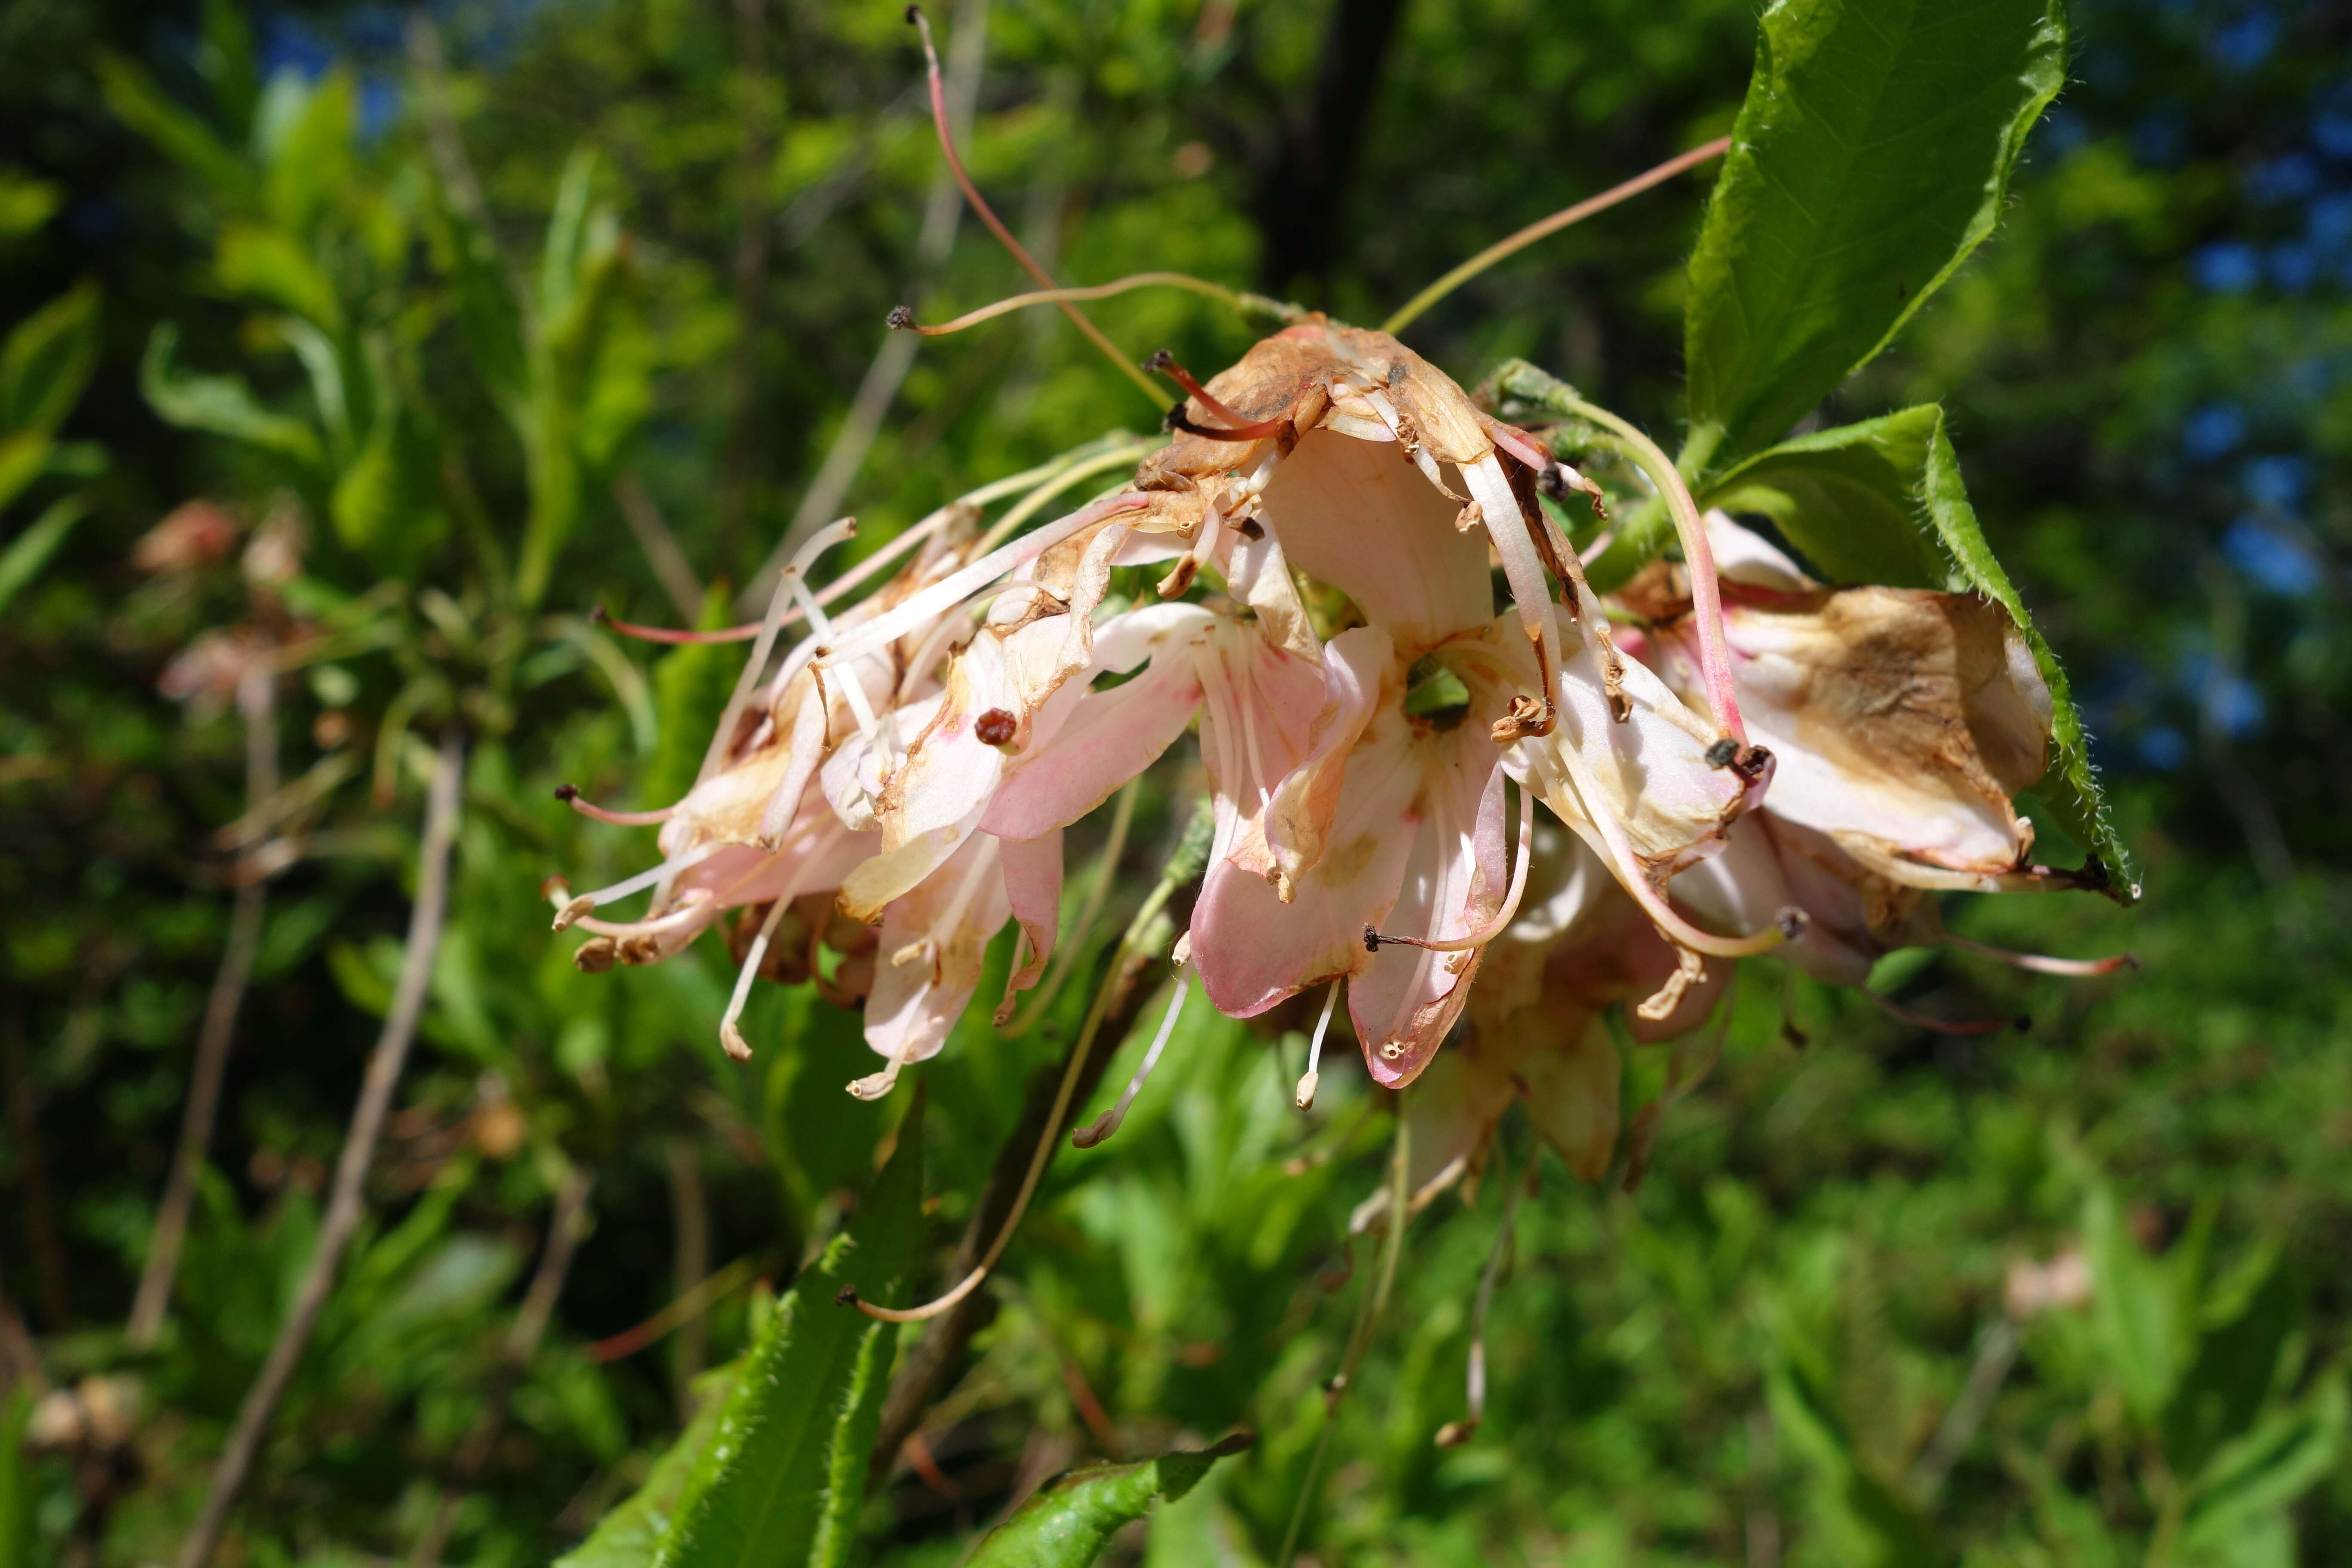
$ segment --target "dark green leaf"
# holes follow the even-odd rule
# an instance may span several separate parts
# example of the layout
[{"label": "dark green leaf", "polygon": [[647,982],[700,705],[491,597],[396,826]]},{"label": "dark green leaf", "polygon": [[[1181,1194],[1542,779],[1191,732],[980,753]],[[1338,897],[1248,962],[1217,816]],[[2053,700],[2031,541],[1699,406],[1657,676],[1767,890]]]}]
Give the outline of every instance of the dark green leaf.
[{"label": "dark green leaf", "polygon": [[968,1563],[968,1568],[1086,1568],[1119,1529],[1146,1514],[1155,1499],[1180,1500],[1206,1474],[1217,1458],[1249,1447],[1246,1436],[1229,1438],[1205,1451],[1172,1453],[1135,1464],[1094,1466],[1074,1470],[1049,1483],[982,1542]]},{"label": "dark green leaf", "polygon": [[100,349],[99,292],[94,283],[85,282],[47,303],[12,329],[0,351],[0,433],[35,432],[44,436],[53,434],[74,406],[95,367]]},{"label": "dark green leaf", "polygon": [[0,1405],[0,1568],[33,1568],[35,1559],[37,1492],[24,1451],[24,1436],[35,1399],[30,1379],[21,1380]]},{"label": "dark green leaf", "polygon": [[695,1385],[698,1403],[694,1418],[674,1444],[657,1458],[643,1484],[626,1500],[603,1517],[590,1535],[572,1552],[557,1561],[554,1568],[648,1568],[692,1471],[707,1449],[733,1391],[740,1363],[731,1363],[704,1375]]},{"label": "dark green leaf", "polygon": [[657,1568],[746,1568],[840,1561],[850,1521],[863,1495],[866,1457],[885,1386],[896,1325],[872,1321],[835,1298],[848,1286],[877,1301],[896,1302],[905,1292],[921,1226],[921,1131],[919,1109],[912,1109],[899,1129],[897,1150],[847,1234],[835,1239],[786,1293],[745,1358],[744,1369],[709,1444],[685,1487],[675,1521],[654,1557]]},{"label": "dark green leaf", "polygon": [[2167,1459],[2177,1474],[2196,1474],[2221,1444],[2251,1428],[2273,1387],[2287,1339],[2304,1321],[2303,1303],[2287,1273],[2278,1267],[2277,1249],[2268,1246],[2259,1248],[2252,1260],[2259,1271],[2219,1321],[2211,1322],[2199,1342],[2196,1356],[2166,1415],[2164,1436]]},{"label": "dark green leaf", "polygon": [[221,198],[236,205],[250,192],[251,179],[247,164],[202,120],[169,99],[141,68],[111,51],[101,51],[95,64],[102,92],[116,115],[167,155],[205,180]]},{"label": "dark green leaf", "polygon": [[4,612],[18,592],[36,576],[75,523],[89,510],[86,500],[79,495],[67,497],[53,503],[0,554],[0,612]]},{"label": "dark green leaf", "polygon": [[1691,266],[1685,353],[1694,424],[1720,426],[1724,458],[1743,455],[1780,436],[1856,366],[1874,355],[1993,227],[2026,133],[2063,80],[2065,33],[2057,0],[1778,0],[1762,17],[1755,69]]}]

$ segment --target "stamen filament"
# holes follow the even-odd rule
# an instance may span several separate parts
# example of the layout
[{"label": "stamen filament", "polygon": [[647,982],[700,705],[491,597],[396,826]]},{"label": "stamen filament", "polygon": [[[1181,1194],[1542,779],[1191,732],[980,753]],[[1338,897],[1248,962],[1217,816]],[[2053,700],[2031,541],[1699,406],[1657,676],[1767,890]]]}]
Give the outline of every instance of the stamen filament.
[{"label": "stamen filament", "polygon": [[583,799],[576,786],[565,783],[554,789],[555,797],[571,806],[572,810],[593,820],[617,826],[655,826],[667,821],[676,810],[675,805],[648,811],[632,812],[616,811],[594,805]]},{"label": "stamen filament", "polygon": [[[815,594],[815,602],[822,605],[833,604],[919,543],[937,533],[954,515],[960,503],[951,503],[900,532]],[[670,645],[707,645],[752,640],[765,623],[757,621],[713,630],[665,628],[621,621],[611,616],[600,607],[590,617],[615,633],[641,640]],[[786,610],[778,626],[789,626],[803,617],[798,606]]]},{"label": "stamen filament", "polygon": [[1073,1146],[1083,1149],[1094,1148],[1116,1131],[1162,1054],[1192,988],[1189,968],[1180,975],[1177,991],[1165,1013],[1151,1046],[1113,1108],[1088,1126],[1071,1134]]},{"label": "stamen filament", "polygon": [[684,897],[677,908],[667,913],[636,922],[614,922],[583,916],[573,922],[578,928],[595,934],[622,939],[658,935],[692,922],[711,900],[708,889],[695,889]]},{"label": "stamen filament", "polygon": [[2138,968],[2140,961],[2129,951],[2099,959],[2077,960],[2010,950],[1948,931],[1943,936],[1944,943],[1958,950],[2006,963],[2022,970],[2047,974],[2069,977],[2090,977],[2110,973],[2123,968]]},{"label": "stamen filament", "polygon": [[1103,472],[1131,466],[1145,448],[1139,445],[1127,445],[1098,453],[1050,478],[1022,499],[984,533],[977,548],[982,553],[999,545],[1050,501],[1085,479]]},{"label": "stamen filament", "polygon": [[[999,218],[971,180],[954,144],[946,104],[943,75],[928,21],[919,5],[909,5],[907,16],[919,30],[927,64],[929,91],[937,137],[954,179],[972,208],[1011,255],[1047,291],[1060,288],[1054,278],[1041,266]],[[1055,302],[1064,314],[1156,405],[1160,392],[1074,302],[1066,300]]]},{"label": "stamen filament", "polygon": [[1088,526],[1113,513],[1149,506],[1148,497],[1131,493],[1095,503],[1003,546],[926,588],[884,614],[846,631],[839,643],[824,649],[816,657],[819,665],[831,666],[892,641],[951,608],[969,596],[1032,561]]},{"label": "stamen filament", "polygon": [[1520,792],[1520,807],[1517,846],[1511,882],[1504,902],[1491,920],[1463,938],[1438,940],[1381,934],[1367,928],[1367,942],[1373,945],[1404,945],[1436,952],[1458,952],[1480,949],[1498,937],[1515,917],[1527,888],[1530,869],[1534,824],[1534,791],[1523,787]]},{"label": "stamen filament", "polygon": [[1517,231],[1462,263],[1420,292],[1382,322],[1381,331],[1394,335],[1459,286],[1518,250],[1722,153],[1731,145],[1727,135],[1694,148],[1598,195],[1573,205]]},{"label": "stamen filament", "polygon": [[697,776],[697,785],[709,778],[724,760],[734,735],[736,722],[765,668],[785,618],[785,610],[793,596],[793,579],[803,574],[824,551],[856,533],[856,519],[846,517],[819,530],[803,543],[782,570],[761,624],[761,629],[720,718]]},{"label": "stamen filament", "polygon": [[1719,731],[1737,741],[1744,752],[1748,743],[1738,706],[1722,615],[1720,587],[1704,521],[1678,468],[1661,448],[1636,426],[1609,410],[1570,395],[1562,400],[1567,409],[1611,430],[1625,441],[1629,452],[1659,489],[1675,521],[1689,574],[1703,677],[1710,711]]},{"label": "stamen filament", "polygon": [[2022,1031],[2030,1023],[2030,1018],[2021,1015],[2014,1020],[1985,1019],[1965,1022],[1952,1022],[1935,1018],[1910,1009],[1878,993],[1857,987],[1862,995],[1892,1018],[1916,1027],[1949,1036],[1969,1037],[1992,1034],[2013,1026]]},{"label": "stamen filament", "polygon": [[1343,982],[1334,979],[1328,989],[1325,1002],[1310,1041],[1307,1068],[1299,1080],[1294,1101],[1300,1111],[1312,1109],[1319,1083],[1319,1058]]},{"label": "stamen filament", "polygon": [[551,930],[561,932],[593,909],[638,893],[699,863],[723,846],[713,843],[700,846],[605,888],[571,898],[557,913]]},{"label": "stamen filament", "polygon": [[771,905],[740,969],[730,998],[719,1027],[720,1041],[728,1055],[737,1061],[747,1061],[752,1058],[752,1049],[739,1031],[738,1023],[747,1005],[751,986],[785,910],[800,892],[805,871],[814,859],[814,854],[802,860]]},{"label": "stamen filament", "polygon": [[1613,874],[1669,940],[1700,953],[1734,959],[1766,952],[1801,933],[1807,920],[1802,911],[1792,908],[1783,910],[1775,924],[1743,938],[1726,938],[1700,930],[1679,914],[1644,872],[1622,826],[1612,815],[1594,806],[1606,798],[1575,743],[1565,742],[1549,752],[1559,756],[1570,772],[1570,781],[1601,841]]},{"label": "stamen filament", "polygon": [[1184,273],[1169,271],[1144,271],[1100,285],[1043,289],[1011,296],[938,325],[916,323],[903,306],[891,313],[887,324],[894,330],[911,331],[925,336],[947,336],[1006,314],[1036,305],[1105,299],[1139,288],[1162,286],[1181,288],[1217,300],[1246,317],[1252,309],[1244,296],[1219,284]]},{"label": "stamen filament", "polygon": [[[1247,426],[1256,424],[1280,425],[1280,416],[1271,421],[1255,421],[1234,410],[1209,393],[1203,385],[1163,347],[1144,363],[1143,369],[1158,372],[1179,384],[1212,416],[1234,426]],[[1239,434],[1234,431],[1214,434]]]}]

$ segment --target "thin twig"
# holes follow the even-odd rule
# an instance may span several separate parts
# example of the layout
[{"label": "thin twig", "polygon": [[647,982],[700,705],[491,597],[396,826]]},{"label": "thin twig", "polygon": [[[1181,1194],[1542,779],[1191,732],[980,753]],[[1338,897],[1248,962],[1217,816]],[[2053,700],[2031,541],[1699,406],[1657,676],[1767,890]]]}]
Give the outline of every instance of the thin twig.
[{"label": "thin twig", "polygon": [[[920,340],[914,334],[888,332],[861,382],[848,413],[794,512],[792,522],[759,570],[743,580],[751,585],[768,582],[812,531],[836,514],[866,458],[913,360]],[[950,121],[958,135],[968,137],[983,63],[990,0],[960,0],[947,62],[945,93]],[[935,176],[927,198],[907,303],[916,303],[947,261],[961,220],[962,197],[953,175],[943,167]],[[748,588],[738,601],[740,613],[750,615],[759,608],[759,594]]]},{"label": "thin twig", "polygon": [[384,1119],[424,1008],[446,911],[449,862],[457,828],[465,758],[463,736],[454,727],[443,736],[432,777],[419,860],[419,874],[401,969],[382,1031],[369,1058],[361,1091],[337,1165],[332,1190],[309,1262],[260,1373],[247,1394],[214,1475],[202,1510],[176,1557],[176,1568],[205,1568],[219,1542],[276,1412],[292,1380],[333,1285],[340,1262],[363,1215],[363,1185]]},{"label": "thin twig", "polygon": [[1908,1477],[1909,1491],[1923,1505],[1933,1501],[1948,1474],[1975,1435],[2012,1364],[2021,1342],[2014,1321],[2004,1315],[1986,1332],[1966,1382]]},{"label": "thin twig", "polygon": [[586,1205],[594,1178],[587,1166],[574,1166],[556,1195],[540,1262],[512,1325],[481,1409],[463,1440],[453,1465],[451,1485],[444,1492],[411,1557],[415,1568],[430,1568],[440,1560],[465,1497],[478,1487],[503,1426],[512,1393],[535,1354],[561,1293],[584,1226]]},{"label": "thin twig", "polygon": [[699,621],[705,589],[646,489],[634,473],[624,473],[616,478],[613,488],[616,503],[662,589],[689,626]]},{"label": "thin twig", "polygon": [[[238,884],[224,952],[200,1026],[180,1136],[126,1330],[126,1345],[140,1352],[154,1344],[168,1310],[199,1177],[214,1134],[230,1045],[262,933],[268,890],[257,858],[268,840],[266,833],[255,833],[239,857]],[[277,793],[278,773],[274,679],[268,669],[250,671],[240,683],[237,697],[246,729],[247,811],[254,814]]]}]

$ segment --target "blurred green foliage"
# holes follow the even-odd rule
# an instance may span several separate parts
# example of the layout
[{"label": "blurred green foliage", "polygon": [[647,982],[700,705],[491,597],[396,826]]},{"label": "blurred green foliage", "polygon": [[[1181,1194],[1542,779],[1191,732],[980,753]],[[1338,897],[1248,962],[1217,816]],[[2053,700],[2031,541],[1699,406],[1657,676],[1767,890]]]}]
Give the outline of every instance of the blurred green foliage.
[{"label": "blurred green foliage", "polygon": [[[907,1106],[847,1100],[869,1059],[855,1024],[808,991],[761,987],[736,1068],[712,1035],[727,967],[717,952],[584,978],[550,935],[539,884],[559,869],[578,886],[642,860],[624,831],[584,824],[548,798],[572,781],[598,799],[657,805],[688,776],[733,675],[724,649],[647,658],[587,613],[715,620],[789,523],[905,300],[930,318],[1024,286],[971,225],[928,273],[917,237],[937,177],[915,56],[897,6],[750,5],[767,70],[744,46],[744,8],[697,0],[365,7],[21,1],[0,13],[0,1268],[42,1375],[0,1412],[0,1563],[132,1563],[167,1557],[319,1224],[318,1194],[397,964],[425,735],[474,735],[452,915],[418,1059],[370,1184],[373,1213],[264,1456],[235,1541],[256,1564],[404,1555],[456,1500],[448,1559],[485,1565],[549,1561],[635,1492],[667,1510],[691,1480],[674,1456],[690,1389],[733,1410],[732,1373],[705,1369],[793,1353],[761,1278],[787,1299],[880,1205]],[[1985,534],[2066,661],[2147,902],[2128,913],[2084,900],[1952,900],[1956,929],[2018,947],[2134,950],[2137,973],[2087,983],[2014,976],[1946,953],[1888,960],[1881,988],[1952,1016],[2031,1015],[2031,1032],[1962,1039],[1922,1035],[1814,984],[1749,986],[1717,1070],[1667,1117],[1637,1190],[1579,1185],[1548,1155],[1520,1207],[1487,1331],[1491,1394],[1467,1443],[1432,1440],[1462,1413],[1472,1306],[1507,1176],[1531,1159],[1508,1124],[1488,1179],[1423,1218],[1372,1354],[1339,1407],[1328,1498],[1307,1542],[1320,1562],[2330,1563],[2352,1559],[2352,1459],[2345,1443],[2352,1013],[2337,935],[2347,915],[2352,454],[2352,23],[2321,6],[2236,0],[2080,0],[2059,105],[1986,195],[2000,229],[1930,302],[1892,352],[1826,395],[1822,426],[1939,403]],[[970,147],[981,183],[1057,271],[1086,281],[1174,267],[1372,321],[1475,247],[1731,125],[1751,71],[1753,8],[1595,0],[961,1],[938,25],[986,26]],[[1317,1111],[1289,1106],[1309,1016],[1255,1031],[1190,1012],[1145,1096],[1102,1149],[1064,1152],[993,1286],[993,1320],[856,1519],[862,1561],[953,1563],[1019,1493],[1088,1457],[1119,1461],[1260,1435],[1112,1549],[1153,1563],[1265,1561],[1305,1480],[1371,1248],[1349,1212],[1381,1183],[1387,1118],[1360,1076],[1330,1071]],[[1700,179],[1664,187],[1481,278],[1419,323],[1413,343],[1467,384],[1521,355],[1654,431],[1677,431]],[[135,1353],[117,1328],[145,1246],[226,925],[245,737],[234,707],[156,680],[201,634],[222,627],[296,652],[274,724],[296,797],[167,1334]],[[864,547],[973,485],[1155,414],[1039,311],[916,352],[850,489]],[[924,1077],[922,1280],[937,1280],[1033,1076],[1058,1058],[1087,1001],[1083,974],[1032,1033],[970,1021]],[[593,1170],[592,1229],[515,1384],[505,1432],[477,1477],[458,1473],[540,1254],[551,1202]],[[1164,344],[1195,366],[1223,363],[1253,330],[1186,294],[1138,292],[1097,318],[1137,355]],[[183,501],[209,499],[232,531],[176,571],[132,564],[135,543]],[[1147,779],[1124,870],[1150,874],[1181,821],[1181,780]],[[614,1338],[742,1262],[693,1326]],[[1658,1092],[1659,1053],[1626,1047],[1629,1106]],[[745,216],[765,238],[739,287]]]}]

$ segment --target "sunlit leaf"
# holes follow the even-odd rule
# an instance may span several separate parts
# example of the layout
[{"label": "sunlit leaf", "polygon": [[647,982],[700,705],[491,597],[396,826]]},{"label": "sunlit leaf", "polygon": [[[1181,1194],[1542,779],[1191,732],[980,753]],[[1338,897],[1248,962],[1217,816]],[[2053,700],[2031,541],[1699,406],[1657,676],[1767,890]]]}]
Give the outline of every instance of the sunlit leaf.
[{"label": "sunlit leaf", "polygon": [[188,372],[173,363],[180,333],[174,322],[158,323],[142,360],[141,390],[158,415],[168,423],[222,435],[269,449],[307,466],[318,466],[324,458],[319,437],[304,422],[267,410],[241,377]]},{"label": "sunlit leaf", "polygon": [[796,1279],[746,1355],[743,1373],[683,1492],[675,1521],[653,1558],[658,1568],[730,1568],[840,1562],[851,1515],[862,1499],[868,1454],[897,1326],[869,1319],[836,1298],[847,1287],[877,1302],[895,1303],[906,1291],[921,1224],[921,1130],[919,1110],[911,1110],[899,1129],[896,1152],[849,1229]]},{"label": "sunlit leaf", "polygon": [[1120,1528],[1147,1514],[1154,1501],[1181,1500],[1205,1476],[1218,1458],[1249,1446],[1246,1437],[1228,1440],[1204,1451],[1171,1453],[1135,1464],[1091,1466],[1069,1472],[1045,1486],[982,1542],[968,1561],[968,1568],[1087,1568]]},{"label": "sunlit leaf", "polygon": [[2063,81],[2065,33],[2057,0],[1778,0],[1762,16],[1755,69],[1691,265],[1685,350],[1693,420],[1721,426],[1720,458],[1741,456],[1781,435],[1857,365],[1874,356],[1995,226],[2024,136]]},{"label": "sunlit leaf", "polygon": [[643,1484],[626,1500],[604,1515],[589,1536],[578,1547],[557,1561],[554,1568],[647,1568],[673,1515],[688,1479],[717,1430],[736,1384],[740,1363],[731,1363],[704,1374],[695,1384],[697,1405],[694,1418],[669,1448],[657,1458]]}]

